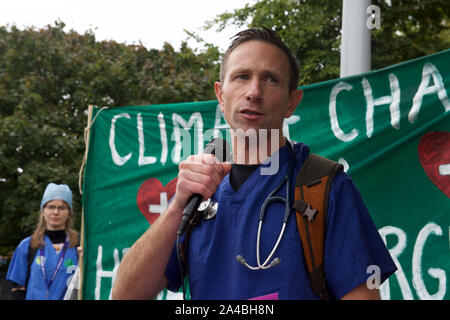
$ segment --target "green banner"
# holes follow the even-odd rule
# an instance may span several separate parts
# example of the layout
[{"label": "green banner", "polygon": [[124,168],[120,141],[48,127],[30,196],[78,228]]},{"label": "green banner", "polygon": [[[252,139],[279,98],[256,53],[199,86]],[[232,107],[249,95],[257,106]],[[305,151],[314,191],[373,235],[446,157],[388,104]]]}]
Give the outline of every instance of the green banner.
[{"label": "green banner", "polygon": [[[293,116],[285,120],[284,131],[288,138],[308,144],[312,151],[342,163],[360,190],[370,213],[399,270],[381,286],[382,299],[449,299],[448,271],[450,266],[450,49],[442,52],[364,74],[301,87],[304,91],[304,97]],[[106,109],[94,108],[83,186],[83,203],[85,219],[85,244],[83,290],[83,299],[109,299],[112,285],[120,262],[127,250],[150,226],[164,210],[175,189],[179,161],[194,153],[199,153],[212,137],[219,134],[227,138],[227,125],[216,101],[145,106],[134,106]],[[158,299],[181,299],[181,294],[165,290],[159,294]]]}]

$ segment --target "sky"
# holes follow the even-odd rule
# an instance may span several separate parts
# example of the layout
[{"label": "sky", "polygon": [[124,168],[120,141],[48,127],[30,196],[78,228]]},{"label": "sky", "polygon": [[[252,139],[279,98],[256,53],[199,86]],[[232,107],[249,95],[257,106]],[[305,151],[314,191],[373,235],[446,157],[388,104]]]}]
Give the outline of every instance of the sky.
[{"label": "sky", "polygon": [[[137,44],[140,40],[145,47],[150,48],[160,49],[165,41],[170,42],[175,49],[179,49],[182,40],[186,40],[187,36],[183,29],[192,31],[203,37],[205,41],[213,43],[223,49],[228,46],[230,38],[239,30],[233,27],[229,27],[219,34],[215,30],[203,31],[202,28],[207,20],[212,20],[216,15],[227,11],[231,12],[236,8],[242,8],[248,3],[253,4],[255,0],[193,0],[187,1],[177,0],[61,0],[1,0],[0,5],[0,26],[14,25],[20,29],[31,26],[41,28],[49,25],[54,25],[54,21],[61,20],[66,24],[65,31],[72,29],[82,34],[89,29],[93,31],[97,40],[114,40],[121,43]],[[188,42],[191,47],[198,48],[203,47],[192,40]]]}]

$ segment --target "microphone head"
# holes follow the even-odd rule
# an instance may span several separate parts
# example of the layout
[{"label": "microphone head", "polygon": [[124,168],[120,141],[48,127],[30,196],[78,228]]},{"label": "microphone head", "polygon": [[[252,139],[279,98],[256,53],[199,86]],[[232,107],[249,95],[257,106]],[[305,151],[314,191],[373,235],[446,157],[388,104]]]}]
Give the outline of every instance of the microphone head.
[{"label": "microphone head", "polygon": [[212,154],[215,155],[218,160],[222,162],[231,162],[232,160],[232,152],[230,144],[225,140],[217,137],[218,138],[213,138],[206,146],[204,150],[204,153]]}]

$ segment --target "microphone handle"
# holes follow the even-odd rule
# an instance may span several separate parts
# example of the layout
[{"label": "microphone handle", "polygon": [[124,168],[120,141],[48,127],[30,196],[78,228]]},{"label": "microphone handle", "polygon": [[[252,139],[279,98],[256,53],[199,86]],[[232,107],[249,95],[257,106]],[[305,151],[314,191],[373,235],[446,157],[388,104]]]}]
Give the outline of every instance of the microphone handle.
[{"label": "microphone handle", "polygon": [[193,194],[189,199],[187,204],[184,210],[183,211],[183,215],[177,235],[181,236],[185,231],[187,227],[189,220],[194,212],[198,209],[199,206],[202,201],[202,196],[198,194]]}]

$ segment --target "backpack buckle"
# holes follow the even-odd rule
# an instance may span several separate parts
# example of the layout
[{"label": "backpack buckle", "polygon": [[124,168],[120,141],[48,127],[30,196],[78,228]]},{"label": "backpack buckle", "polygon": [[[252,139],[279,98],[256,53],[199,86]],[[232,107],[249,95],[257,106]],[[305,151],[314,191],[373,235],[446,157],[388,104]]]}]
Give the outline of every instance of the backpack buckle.
[{"label": "backpack buckle", "polygon": [[318,210],[312,208],[309,204],[302,200],[296,200],[294,203],[294,208],[298,211],[304,216],[311,222],[313,222],[318,212]]}]

